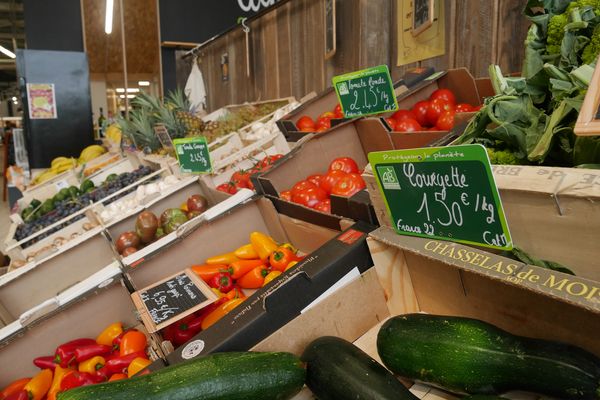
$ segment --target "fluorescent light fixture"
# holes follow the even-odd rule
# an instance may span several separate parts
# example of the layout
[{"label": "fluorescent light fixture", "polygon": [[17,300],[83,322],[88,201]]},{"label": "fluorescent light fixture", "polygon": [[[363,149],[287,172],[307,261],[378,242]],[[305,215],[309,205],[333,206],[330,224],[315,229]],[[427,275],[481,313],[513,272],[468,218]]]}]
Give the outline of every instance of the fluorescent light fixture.
[{"label": "fluorescent light fixture", "polygon": [[125,93],[125,89],[123,88],[116,88],[116,92],[119,93]]},{"label": "fluorescent light fixture", "polygon": [[106,0],[106,5],[105,26],[105,33],[107,34],[112,34],[113,16],[114,0]]},{"label": "fluorescent light fixture", "polygon": [[0,46],[0,52],[13,59],[17,58],[16,57],[16,55],[11,51],[2,46]]},{"label": "fluorescent light fixture", "polygon": [[138,88],[127,88],[127,92],[130,93],[139,93],[140,91],[140,89]]},{"label": "fluorescent light fixture", "polygon": [[128,99],[132,99],[136,97],[136,95],[128,94],[127,97]]},{"label": "fluorescent light fixture", "polygon": [[138,85],[141,86],[150,86],[150,82],[148,81],[138,81]]},{"label": "fluorescent light fixture", "polygon": [[14,105],[18,105],[18,102],[14,101],[13,103]]},{"label": "fluorescent light fixture", "polygon": [[120,95],[119,98],[124,99],[125,97],[125,95]]},{"label": "fluorescent light fixture", "polygon": [[17,97],[15,96],[13,96],[12,99],[12,101],[16,102],[17,101]]}]

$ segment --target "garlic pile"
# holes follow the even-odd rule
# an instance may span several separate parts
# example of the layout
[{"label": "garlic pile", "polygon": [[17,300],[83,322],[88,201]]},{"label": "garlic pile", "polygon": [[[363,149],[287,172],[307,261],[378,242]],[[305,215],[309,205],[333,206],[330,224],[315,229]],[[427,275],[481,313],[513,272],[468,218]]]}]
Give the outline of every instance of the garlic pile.
[{"label": "garlic pile", "polygon": [[249,128],[249,130],[240,132],[242,139],[246,141],[255,141],[280,133],[279,129],[276,122],[299,106],[300,106],[300,102],[293,102],[275,111],[271,119],[265,123],[261,122],[254,122]]},{"label": "garlic pile", "polygon": [[118,201],[109,204],[105,209],[100,212],[100,217],[104,223],[111,221],[116,218],[130,214],[134,210],[142,205],[145,199],[150,196],[162,193],[166,189],[179,183],[180,181],[176,176],[170,175],[160,181],[138,186],[135,194],[129,195]]}]

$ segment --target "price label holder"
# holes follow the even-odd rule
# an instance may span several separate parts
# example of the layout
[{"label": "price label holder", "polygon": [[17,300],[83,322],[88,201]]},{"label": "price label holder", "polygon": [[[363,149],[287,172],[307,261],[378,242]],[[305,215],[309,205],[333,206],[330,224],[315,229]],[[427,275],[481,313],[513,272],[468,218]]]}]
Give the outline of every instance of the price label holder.
[{"label": "price label holder", "polygon": [[173,142],[177,159],[179,163],[181,172],[185,173],[200,174],[208,173],[212,172],[212,168],[208,145],[205,137],[192,137],[194,138],[175,139]]},{"label": "price label holder", "polygon": [[211,304],[217,300],[217,296],[206,283],[196,276],[190,268],[134,293],[130,296],[139,312],[145,326],[149,332],[153,333]]},{"label": "price label holder", "polygon": [[461,243],[503,250],[512,250],[512,241],[497,187],[494,180],[488,155],[484,147],[480,145],[463,145],[459,146],[427,148],[369,153],[368,158],[394,227],[398,234],[453,241]]},{"label": "price label holder", "polygon": [[367,69],[334,77],[333,82],[334,87],[344,114],[346,118],[353,118],[398,110],[398,105],[393,85],[387,64]]},{"label": "price label holder", "polygon": [[174,145],[172,140],[164,124],[155,124],[153,128],[155,134],[157,138],[161,144],[164,150],[170,155],[174,155],[175,150],[174,149]]}]

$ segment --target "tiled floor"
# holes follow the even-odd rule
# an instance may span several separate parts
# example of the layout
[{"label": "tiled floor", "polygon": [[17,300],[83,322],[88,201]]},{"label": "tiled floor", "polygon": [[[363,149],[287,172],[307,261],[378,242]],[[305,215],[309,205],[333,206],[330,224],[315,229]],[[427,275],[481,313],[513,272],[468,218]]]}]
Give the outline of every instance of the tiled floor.
[{"label": "tiled floor", "polygon": [[[9,211],[8,202],[3,202],[0,197],[0,251],[3,250],[4,245],[4,241],[10,225],[9,216]],[[3,166],[3,149],[0,145],[0,196],[2,195],[3,182],[4,178],[1,169],[2,164]]]}]

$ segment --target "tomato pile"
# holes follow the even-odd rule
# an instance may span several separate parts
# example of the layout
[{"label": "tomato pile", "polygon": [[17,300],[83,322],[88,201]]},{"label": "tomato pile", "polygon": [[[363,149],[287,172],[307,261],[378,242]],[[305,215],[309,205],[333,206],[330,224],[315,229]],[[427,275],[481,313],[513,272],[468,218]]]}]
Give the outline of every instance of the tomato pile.
[{"label": "tomato pile", "polygon": [[209,258],[203,264],[191,266],[192,271],[209,285],[219,298],[215,303],[161,330],[163,338],[170,341],[176,347],[185,343],[201,331],[207,329],[244,301],[246,297],[242,289],[257,289],[266,285],[285,271],[297,264],[302,258],[297,254],[297,250],[290,243],[279,244],[271,237],[260,232],[252,232],[250,236],[250,243],[240,247],[234,251]]},{"label": "tomato pile", "polygon": [[426,130],[437,131],[447,131],[452,129],[454,125],[455,114],[457,113],[478,111],[482,106],[475,106],[465,103],[456,104],[456,96],[448,89],[437,89],[431,95],[428,100],[420,101],[415,104],[410,110],[399,110],[390,117],[385,119],[393,131],[402,132],[417,132]]},{"label": "tomato pile", "polygon": [[277,154],[264,157],[261,161],[258,161],[250,170],[240,170],[233,173],[229,181],[218,186],[216,189],[225,193],[234,194],[243,188],[254,190],[254,186],[250,178],[255,173],[268,171],[276,161],[284,156],[281,154]]},{"label": "tomato pile", "polygon": [[279,193],[282,199],[303,205],[325,213],[331,213],[331,203],[330,196],[334,195],[346,197],[350,197],[366,187],[366,185],[360,173],[357,163],[351,157],[340,157],[332,161],[326,173],[312,175],[303,180],[298,182],[289,190]]},{"label": "tomato pile", "polygon": [[147,339],[145,334],[135,329],[123,329],[122,322],[116,322],[105,328],[96,339],[82,338],[67,342],[57,347],[53,355],[36,358],[32,363],[42,370],[32,378],[24,378],[16,380],[0,391],[0,400],[55,400],[58,393],[78,387],[104,382],[126,379],[140,372],[144,374],[146,369],[151,363],[146,353]]},{"label": "tomato pile", "polygon": [[316,121],[310,117],[305,115],[301,116],[296,123],[297,130],[304,132],[316,132],[318,133],[326,131],[331,128],[331,119],[343,119],[344,117],[342,110],[340,105],[338,104],[332,111],[328,111],[323,113],[317,117]]}]

